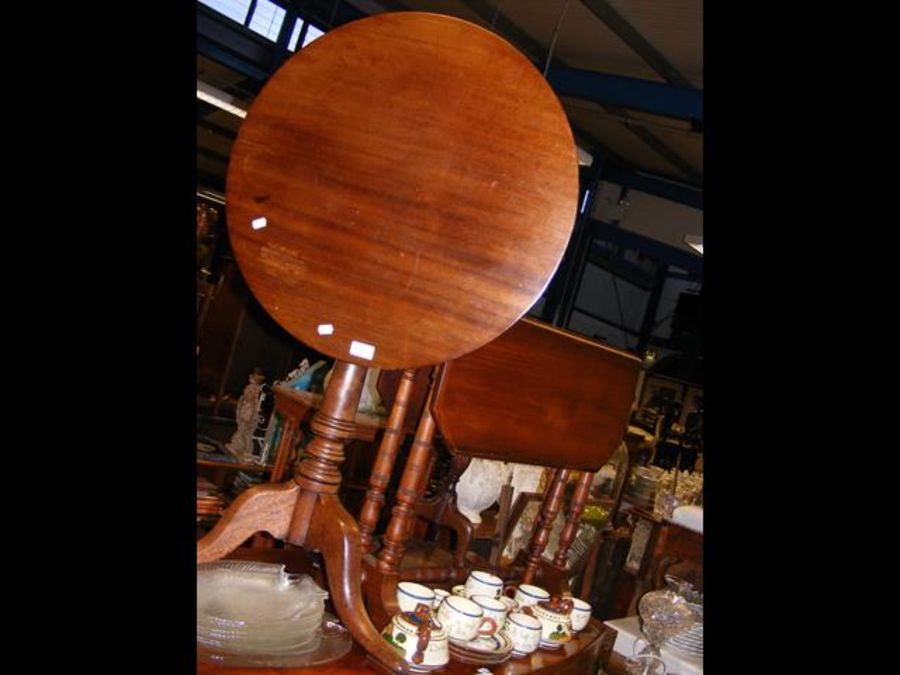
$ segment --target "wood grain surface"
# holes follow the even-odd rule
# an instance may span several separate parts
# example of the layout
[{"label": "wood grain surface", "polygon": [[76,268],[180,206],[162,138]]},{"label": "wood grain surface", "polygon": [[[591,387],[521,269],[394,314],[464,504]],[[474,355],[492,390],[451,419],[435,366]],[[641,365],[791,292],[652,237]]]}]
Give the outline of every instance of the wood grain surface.
[{"label": "wood grain surface", "polygon": [[445,441],[453,452],[494,459],[590,471],[601,468],[621,442],[624,436],[640,363],[637,358],[627,353],[529,319],[524,319],[491,343],[444,366],[437,383],[432,408]]},{"label": "wood grain surface", "polygon": [[[227,183],[229,236],[241,270],[256,297],[276,320],[300,341],[328,355],[362,365],[398,369],[434,364],[457,357],[487,343],[508,328],[540,297],[559,262],[570,235],[577,207],[578,169],[572,134],[560,103],[539,72],[511,45],[485,29],[452,17],[417,12],[383,13],[338,27],[297,53],[271,78],[250,109],[232,151]],[[353,340],[375,348],[370,358],[349,353]],[[332,333],[320,334],[319,325],[331,325]]]}]

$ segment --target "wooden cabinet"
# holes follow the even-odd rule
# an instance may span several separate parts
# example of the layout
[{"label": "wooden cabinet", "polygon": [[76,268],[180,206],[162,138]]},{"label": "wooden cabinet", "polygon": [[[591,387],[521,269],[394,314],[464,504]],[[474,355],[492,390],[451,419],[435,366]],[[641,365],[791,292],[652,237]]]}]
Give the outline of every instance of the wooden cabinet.
[{"label": "wooden cabinet", "polygon": [[665,587],[665,573],[677,571],[678,575],[702,579],[703,559],[703,535],[680,525],[660,519],[651,513],[640,509],[630,509],[624,513],[633,520],[632,543],[623,569],[631,580],[627,606],[621,608],[617,616],[631,616],[637,614],[637,602],[646,591]]}]

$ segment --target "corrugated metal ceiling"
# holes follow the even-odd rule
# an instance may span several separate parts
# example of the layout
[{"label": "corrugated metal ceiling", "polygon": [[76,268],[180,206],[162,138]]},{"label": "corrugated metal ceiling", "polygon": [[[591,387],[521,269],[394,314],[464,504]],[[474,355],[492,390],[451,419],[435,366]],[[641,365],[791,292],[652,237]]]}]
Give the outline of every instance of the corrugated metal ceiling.
[{"label": "corrugated metal ceiling", "polygon": [[703,0],[607,0],[610,4],[642,35],[671,61],[674,66],[688,78],[695,87],[703,88]]},{"label": "corrugated metal ceiling", "polygon": [[563,98],[564,106],[569,117],[573,122],[601,141],[607,149],[652,173],[676,177],[685,181],[688,177],[668,162],[627,128],[618,117],[609,113],[597,104],[582,100]]}]

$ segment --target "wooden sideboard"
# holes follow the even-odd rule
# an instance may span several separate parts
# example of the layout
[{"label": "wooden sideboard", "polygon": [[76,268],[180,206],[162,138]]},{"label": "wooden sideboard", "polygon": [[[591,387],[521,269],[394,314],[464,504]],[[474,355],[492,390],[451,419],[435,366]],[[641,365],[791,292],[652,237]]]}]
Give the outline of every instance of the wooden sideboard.
[{"label": "wooden sideboard", "polygon": [[645,510],[634,508],[625,511],[626,515],[634,520],[632,548],[624,568],[634,580],[627,607],[619,616],[631,616],[637,614],[637,604],[641,596],[648,591],[665,587],[665,574],[671,570],[677,570],[679,576],[692,576],[702,580],[703,558],[703,535],[680,525],[664,520]]}]

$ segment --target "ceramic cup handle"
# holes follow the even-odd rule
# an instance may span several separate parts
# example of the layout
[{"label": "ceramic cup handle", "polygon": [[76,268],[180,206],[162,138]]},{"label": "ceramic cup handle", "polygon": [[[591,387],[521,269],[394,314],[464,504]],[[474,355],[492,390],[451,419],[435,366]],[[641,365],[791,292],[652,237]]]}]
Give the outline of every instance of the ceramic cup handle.
[{"label": "ceramic cup handle", "polygon": [[[493,618],[489,617],[484,617],[478,629],[478,634],[483,636],[488,637],[495,634],[497,630],[497,623]],[[487,629],[485,629],[485,625],[489,625]]]}]

